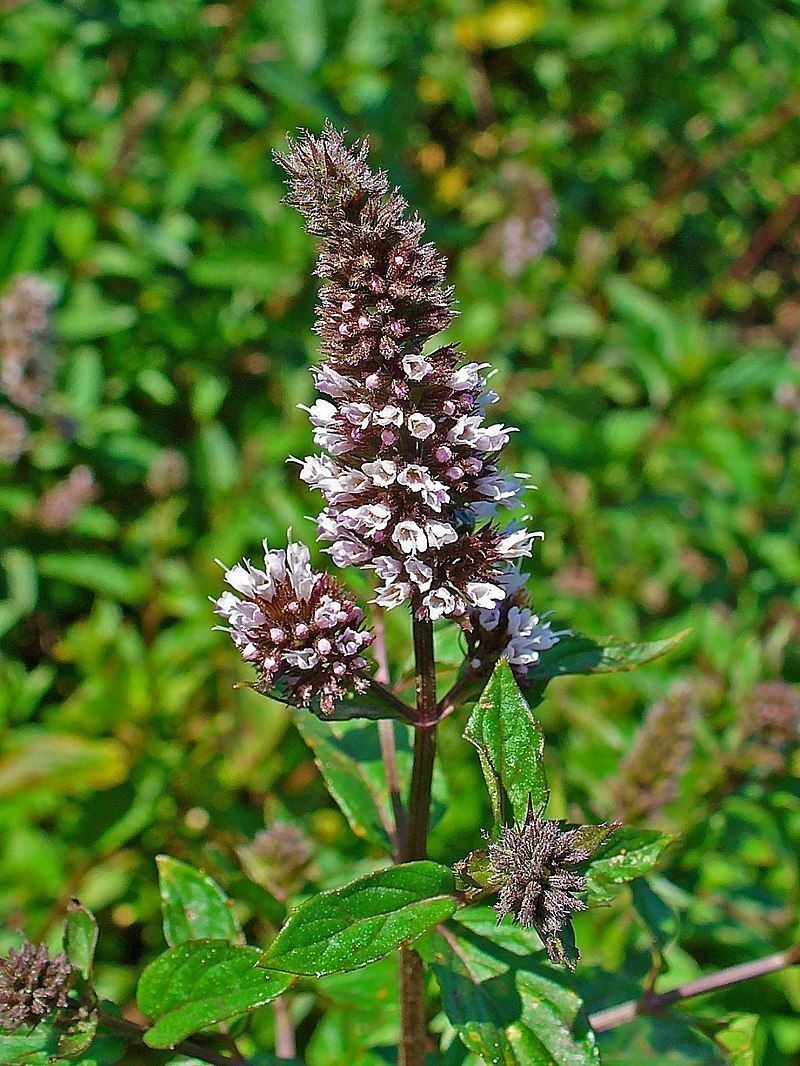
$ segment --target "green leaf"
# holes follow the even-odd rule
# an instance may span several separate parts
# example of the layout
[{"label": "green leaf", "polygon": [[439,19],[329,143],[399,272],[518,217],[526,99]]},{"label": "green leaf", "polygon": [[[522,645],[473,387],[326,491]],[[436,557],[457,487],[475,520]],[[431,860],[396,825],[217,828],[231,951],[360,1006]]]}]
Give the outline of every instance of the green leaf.
[{"label": "green leaf", "polygon": [[124,603],[135,604],[144,598],[147,586],[147,577],[139,569],[125,566],[116,560],[92,552],[43,553],[39,559],[39,569],[41,574],[54,580],[86,588]]},{"label": "green leaf", "polygon": [[598,642],[579,634],[568,634],[560,638],[558,643],[541,656],[540,661],[531,668],[529,676],[533,681],[547,681],[553,678],[566,675],[628,671],[650,662],[678,647],[690,632],[688,628],[670,637],[645,643],[626,642],[610,638],[605,641]]},{"label": "green leaf", "polygon": [[313,751],[315,760],[330,792],[345,815],[354,833],[387,851],[391,851],[389,832],[392,817],[385,775],[382,768],[376,726],[359,723],[338,723],[322,722],[308,711],[294,710],[294,721],[304,740]]},{"label": "green leaf", "polygon": [[715,1034],[715,1039],[725,1050],[729,1056],[730,1066],[754,1066],[756,1059],[756,1048],[757,1030],[759,1019],[757,1014],[737,1014],[728,1019],[724,1029]]},{"label": "green leaf", "polygon": [[67,1026],[56,1018],[46,1017],[30,1031],[11,1034],[0,1032],[0,1066],[47,1066],[60,1059],[73,1059],[81,1056],[92,1044],[97,1028],[96,1012],[92,1012],[88,1017]]},{"label": "green leaf", "polygon": [[[530,797],[535,808],[546,805],[549,796],[543,761],[544,739],[541,729],[521,691],[506,660],[499,660],[483,693],[466,724],[463,736],[476,747],[492,805],[496,829],[513,817],[518,821],[524,819]],[[506,809],[506,797],[511,809]]]},{"label": "green leaf", "polygon": [[200,939],[224,940],[233,943],[240,943],[244,940],[231,902],[214,880],[206,874],[186,864],[167,856],[157,856],[164,934],[168,945],[173,946]]},{"label": "green leaf", "polygon": [[65,1031],[60,1034],[58,1044],[58,1058],[73,1059],[77,1058],[90,1048],[98,1028],[98,1017],[96,1011],[92,1011],[88,1017],[81,1019],[73,1024]]},{"label": "green leaf", "polygon": [[[372,687],[363,692],[353,690],[346,692],[336,704],[331,714],[324,713],[321,709],[319,698],[315,697],[308,706],[308,712],[326,723],[335,722],[346,722],[359,719],[373,721],[392,719],[407,723],[413,720],[413,709],[387,692],[377,688]],[[263,695],[296,709],[296,705],[287,686],[279,680],[273,687],[265,691],[255,683],[246,685]]]},{"label": "green leaf", "polygon": [[433,940],[429,957],[441,989],[444,1011],[466,1047],[483,1061],[504,1066],[593,1066],[600,1061],[593,1037],[584,1016],[580,997],[570,984],[566,974],[542,961],[541,954],[518,954],[454,921]]},{"label": "green leaf", "polygon": [[38,589],[37,575],[34,561],[28,553],[18,549],[7,549],[1,558],[7,590],[7,597],[0,602],[0,636],[4,635],[22,618],[32,612],[36,604]]},{"label": "green leaf", "polygon": [[678,933],[678,919],[674,910],[655,890],[645,877],[634,881],[631,887],[633,905],[641,921],[652,939],[656,954],[663,956],[664,950],[674,942]]},{"label": "green leaf", "polygon": [[12,1034],[0,1033],[0,1066],[46,1066],[56,1058],[58,1050],[58,1036],[51,1025],[44,1022],[28,1033],[19,1032]]},{"label": "green leaf", "polygon": [[335,972],[356,969],[385,956],[406,940],[412,940],[453,914],[456,908],[454,876],[448,868],[427,860],[389,868],[356,880],[342,888],[322,893],[306,901],[293,911],[259,964],[267,968],[316,977]]},{"label": "green leaf", "polygon": [[258,968],[260,949],[231,944],[223,940],[197,940],[170,949],[151,963],[142,974],[137,991],[137,1002],[142,1012],[157,1021],[144,1037],[145,1042],[152,1048],[168,1048],[196,1032],[252,1010],[269,1002],[285,992],[292,980],[288,976]]},{"label": "green leaf", "polygon": [[61,795],[72,795],[111,787],[124,779],[127,771],[125,751],[113,740],[100,740],[65,734],[51,733],[37,727],[16,730],[6,741],[6,749],[0,757],[0,800],[15,798],[23,794],[53,789]]},{"label": "green leaf", "polygon": [[479,849],[470,853],[453,867],[459,888],[466,893],[468,899],[482,896],[486,890],[492,886],[494,880],[489,861],[487,849]]},{"label": "green leaf", "polygon": [[80,904],[78,900],[72,899],[68,907],[63,938],[63,948],[69,962],[78,969],[86,981],[90,978],[98,934],[97,922],[92,913]]},{"label": "green leaf", "polygon": [[606,842],[600,846],[593,856],[587,874],[586,898],[589,903],[605,902],[612,897],[614,887],[631,881],[648,873],[656,867],[666,849],[673,839],[670,835],[650,830],[639,830],[623,828],[613,833]]}]

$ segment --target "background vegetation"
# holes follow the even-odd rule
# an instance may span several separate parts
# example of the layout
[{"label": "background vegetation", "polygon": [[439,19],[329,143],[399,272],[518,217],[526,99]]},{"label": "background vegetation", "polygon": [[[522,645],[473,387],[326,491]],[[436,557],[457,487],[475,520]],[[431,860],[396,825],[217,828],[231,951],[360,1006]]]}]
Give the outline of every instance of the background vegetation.
[{"label": "background vegetation", "polygon": [[[517,426],[512,459],[539,486],[532,508],[547,537],[534,562],[531,587],[540,608],[592,635],[650,640],[692,626],[680,651],[636,673],[554,683],[542,708],[556,813],[590,821],[622,811],[679,836],[661,873],[637,897],[579,918],[587,1001],[593,1010],[640,990],[655,965],[665,985],[788,945],[798,938],[800,799],[792,741],[798,710],[800,399],[800,187],[797,5],[786,0],[601,0],[591,3],[455,0],[117,0],[27,0],[2,5],[0,287],[33,273],[54,286],[53,386],[39,410],[22,412],[30,434],[20,460],[0,466],[0,530],[3,576],[0,610],[0,948],[48,935],[74,895],[100,915],[99,989],[124,1001],[144,963],[162,949],[155,855],[165,853],[207,868],[237,901],[245,920],[268,899],[278,922],[286,895],[369,870],[373,853],[333,806],[288,711],[233,684],[248,675],[226,638],[213,632],[208,598],[222,583],[214,561],[256,553],[261,537],[314,536],[305,516],[319,509],[283,458],[310,450],[309,424],[297,406],[312,397],[313,248],[294,213],[280,206],[282,183],[269,154],[292,128],[333,122],[372,138],[376,157],[403,188],[449,256],[463,314],[451,331],[471,357],[495,365],[503,419]],[[800,1057],[800,974],[795,970],[694,1004],[709,1039],[681,1024],[640,1021],[604,1039],[609,1063],[722,1061],[713,1030],[728,1014],[757,1011],[756,1060],[778,1066]],[[380,1007],[329,981],[323,1015],[299,996],[293,1006],[304,1060],[313,1066],[378,1063],[397,1034],[392,995]],[[477,842],[488,817],[478,768],[453,719],[441,729],[447,778],[473,790],[474,803],[447,809],[433,834],[432,857],[449,863]],[[410,654],[405,618],[387,618],[392,677],[401,682]],[[298,827],[290,857],[260,832],[278,822]],[[457,662],[456,636],[442,630],[441,656]],[[268,1040],[274,1015],[265,1007],[255,1025]],[[376,997],[391,977],[383,963],[375,970]],[[254,941],[269,932],[265,919],[250,920]],[[650,748],[639,731],[649,708]],[[626,790],[617,782],[627,752]]]}]

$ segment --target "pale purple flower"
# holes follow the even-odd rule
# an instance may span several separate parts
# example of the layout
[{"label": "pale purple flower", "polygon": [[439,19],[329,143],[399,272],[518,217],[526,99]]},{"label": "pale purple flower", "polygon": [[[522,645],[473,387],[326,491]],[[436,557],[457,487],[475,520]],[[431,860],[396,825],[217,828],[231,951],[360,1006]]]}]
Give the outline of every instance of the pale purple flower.
[{"label": "pale purple flower", "polygon": [[17,277],[0,300],[0,389],[18,406],[28,411],[40,411],[53,379],[53,361],[51,347],[51,318],[56,293],[46,282],[34,275]]},{"label": "pale purple flower", "polygon": [[29,429],[27,422],[21,415],[7,407],[2,406],[0,410],[0,462],[9,465],[15,465],[30,444]]},{"label": "pale purple flower", "polygon": [[[554,631],[550,621],[537,615],[531,608],[524,586],[524,577],[516,568],[503,574],[500,579],[503,595],[497,596],[489,590],[485,591],[469,615],[470,628],[466,632],[469,665],[475,673],[489,673],[500,658],[507,659],[519,683],[524,686],[528,682],[531,669],[539,662],[542,655],[557,644],[566,631]],[[494,603],[489,602],[491,596],[495,596]]]}]

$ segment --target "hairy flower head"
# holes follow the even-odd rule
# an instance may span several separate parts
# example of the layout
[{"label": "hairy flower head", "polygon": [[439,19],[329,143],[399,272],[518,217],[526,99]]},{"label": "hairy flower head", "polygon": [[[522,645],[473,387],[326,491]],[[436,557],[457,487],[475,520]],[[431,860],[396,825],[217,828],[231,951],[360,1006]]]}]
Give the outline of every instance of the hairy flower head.
[{"label": "hairy flower head", "polygon": [[363,612],[346,594],[334,579],[311,568],[309,550],[304,544],[289,541],[286,550],[270,549],[264,541],[264,569],[253,566],[247,559],[225,570],[225,579],[235,592],[225,591],[215,603],[215,613],[224,618],[228,625],[216,627],[228,631],[244,659],[258,670],[258,687],[260,691],[284,690],[287,701],[306,706],[318,699],[323,713],[331,714],[337,701],[349,690],[363,690],[369,684],[362,674],[368,664],[362,654],[374,638],[363,627]]},{"label": "hairy flower head", "polygon": [[564,938],[565,934],[571,934],[572,915],[588,908],[579,895],[586,886],[586,877],[580,868],[591,856],[599,841],[586,835],[584,827],[565,829],[562,822],[545,820],[542,809],[535,809],[530,801],[523,822],[503,828],[498,839],[488,844],[487,850],[492,882],[501,886],[494,907],[500,921],[508,914],[523,927],[534,929],[542,941],[550,960],[575,968]]},{"label": "hairy flower head", "polygon": [[45,945],[36,946],[26,941],[20,951],[10,950],[7,958],[0,958],[0,1028],[12,1033],[21,1028],[35,1025],[43,1019],[69,1006],[68,994],[73,969],[62,952],[51,958]]}]

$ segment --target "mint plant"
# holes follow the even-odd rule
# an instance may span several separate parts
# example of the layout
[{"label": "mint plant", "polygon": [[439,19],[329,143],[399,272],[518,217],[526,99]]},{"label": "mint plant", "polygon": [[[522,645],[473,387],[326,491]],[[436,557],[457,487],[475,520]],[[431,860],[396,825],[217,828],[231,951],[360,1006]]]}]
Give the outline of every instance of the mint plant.
[{"label": "mint plant", "polygon": [[[243,871],[229,871],[232,897],[207,873],[165,856],[158,862],[165,948],[139,978],[135,1020],[101,997],[92,980],[97,922],[77,901],[70,907],[59,946],[26,945],[0,963],[0,1062],[37,1065],[63,1059],[95,1064],[163,1058],[214,1063],[270,1063],[257,1024],[262,1007],[272,1007],[275,1057],[295,1061],[299,1050],[291,1019],[352,973],[354,995],[377,999],[374,964],[396,961],[399,1036],[385,1058],[409,1066],[430,1062],[583,1065],[600,1061],[595,1034],[694,994],[796,962],[792,951],[666,994],[644,989],[642,998],[587,1017],[583,1009],[574,915],[609,903],[620,888],[652,872],[670,843],[668,834],[618,823],[572,824],[550,815],[543,732],[534,712],[552,681],[561,676],[631,669],[671,650],[683,635],[643,645],[591,640],[536,614],[528,599],[521,565],[543,533],[500,515],[524,506],[525,477],[505,474],[498,462],[511,430],[487,414],[495,399],[482,364],[463,362],[455,345],[433,341],[456,316],[443,258],[423,237],[424,227],[384,175],[369,168],[367,144],[351,146],[328,124],[319,137],[304,132],[278,160],[288,175],[288,203],[300,210],[320,246],[317,272],[322,279],[317,325],[324,361],[314,374],[320,398],[308,409],[320,453],[300,461],[300,477],[324,496],[317,532],[336,567],[356,567],[374,576],[374,599],[362,605],[333,575],[313,569],[309,547],[289,537],[285,548],[264,546],[263,566],[245,559],[225,568],[226,589],[213,608],[255,677],[255,691],[288,704],[331,792],[354,832],[374,846],[369,870],[328,872],[329,889],[309,895],[299,874],[309,859],[302,839],[289,826],[241,853]],[[428,858],[439,725],[463,713],[463,739],[475,748],[493,816],[482,847],[438,863]],[[383,613],[404,610],[410,618],[416,700],[406,701],[403,676],[390,683]],[[461,632],[461,663],[449,689],[440,692],[434,630]],[[238,914],[243,899],[253,920],[244,928]]]}]

